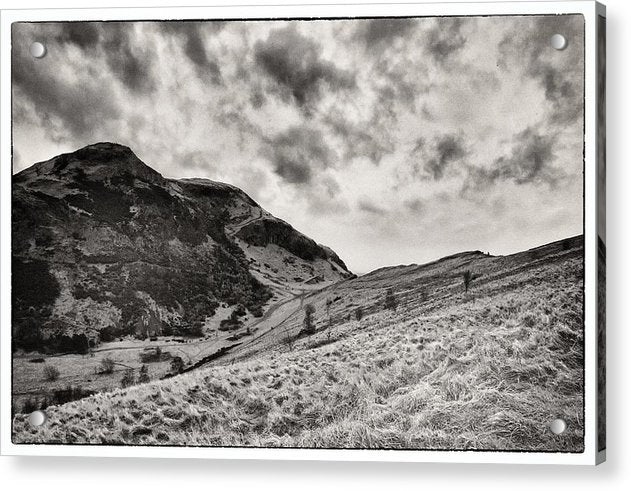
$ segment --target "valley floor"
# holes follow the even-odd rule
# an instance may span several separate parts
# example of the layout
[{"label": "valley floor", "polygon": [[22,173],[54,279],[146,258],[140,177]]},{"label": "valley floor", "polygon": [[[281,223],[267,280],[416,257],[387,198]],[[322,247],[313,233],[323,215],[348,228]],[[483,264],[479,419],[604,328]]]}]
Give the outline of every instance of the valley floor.
[{"label": "valley floor", "polygon": [[[425,265],[387,268],[330,287],[303,300],[316,306],[317,332],[311,336],[299,336],[303,313],[299,307],[288,311],[273,329],[266,331],[231,354],[194,371],[169,379],[99,394],[45,410],[49,419],[43,427],[30,427],[25,414],[14,416],[14,443],[63,443],[345,448],[504,450],[581,452],[583,448],[583,254],[581,237],[510,256],[496,257],[470,252]],[[553,435],[547,426],[555,418],[564,418],[569,428],[560,435]],[[469,269],[479,275],[466,294],[462,288],[462,272]],[[391,286],[398,302],[396,309],[385,309],[383,296]]]}]

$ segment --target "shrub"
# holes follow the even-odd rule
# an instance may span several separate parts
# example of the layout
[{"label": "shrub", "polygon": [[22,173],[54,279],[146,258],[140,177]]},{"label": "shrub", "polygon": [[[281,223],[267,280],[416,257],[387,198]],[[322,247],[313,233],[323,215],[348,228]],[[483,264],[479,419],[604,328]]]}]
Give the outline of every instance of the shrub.
[{"label": "shrub", "polygon": [[173,375],[181,373],[184,369],[184,362],[182,358],[178,356],[177,356],[172,359],[171,366],[171,371]]},{"label": "shrub", "polygon": [[101,373],[109,374],[113,373],[115,365],[115,362],[109,355],[107,356],[101,360],[100,365],[101,369]]},{"label": "shrub", "polygon": [[116,336],[116,328],[113,326],[106,326],[106,327],[100,330],[99,333],[99,337],[100,341],[105,342],[110,342],[114,340]]},{"label": "shrub", "polygon": [[473,274],[470,270],[467,270],[462,273],[465,290],[465,294],[468,290],[473,280],[479,277],[479,275],[477,275]]},{"label": "shrub", "polygon": [[304,328],[304,332],[308,334],[312,334],[315,332],[315,328],[314,315],[316,311],[315,306],[310,303],[305,305],[304,309],[305,313],[303,324]]},{"label": "shrub", "polygon": [[131,386],[135,384],[136,380],[135,379],[134,369],[127,369],[124,374],[121,380],[121,386],[122,388],[126,388]]},{"label": "shrub", "polygon": [[397,306],[398,306],[398,302],[395,296],[392,288],[388,288],[387,292],[386,290],[385,306],[387,309],[396,310]]},{"label": "shrub", "polygon": [[289,351],[293,351],[296,339],[296,336],[292,335],[291,332],[283,339],[284,344],[288,345],[287,346]]},{"label": "shrub", "polygon": [[69,335],[64,334],[50,338],[50,342],[53,344],[56,351],[64,353],[77,353],[84,354],[88,352],[89,348],[89,342],[87,336],[84,334],[75,334],[71,336]]},{"label": "shrub", "polygon": [[148,363],[165,361],[170,359],[173,357],[169,351],[163,351],[159,346],[155,348],[147,348],[139,354],[139,359],[143,364]]},{"label": "shrub", "polygon": [[93,395],[96,392],[77,387],[69,385],[64,389],[59,389],[54,391],[50,401],[44,401],[47,405],[49,404],[60,405],[76,400]]},{"label": "shrub", "polygon": [[259,305],[252,307],[249,309],[253,316],[259,318],[263,316],[263,310],[261,306]]},{"label": "shrub", "polygon": [[147,366],[143,364],[140,369],[140,371],[138,379],[138,383],[146,383],[150,381],[150,379]]},{"label": "shrub", "polygon": [[29,398],[24,401],[22,408],[22,413],[27,414],[29,414],[38,409],[38,404],[36,399],[33,399]]},{"label": "shrub", "polygon": [[55,367],[50,365],[46,365],[48,366],[45,366],[43,371],[45,380],[50,382],[58,380],[60,374],[59,370]]},{"label": "shrub", "polygon": [[236,315],[240,317],[246,315],[246,311],[245,307],[241,304],[238,304],[235,309],[234,311]]},{"label": "shrub", "polygon": [[241,327],[242,323],[237,312],[238,311],[233,311],[230,317],[221,321],[219,329],[221,331],[228,331],[237,329]]},{"label": "shrub", "polygon": [[190,335],[196,337],[203,337],[204,335],[203,326],[203,322],[201,321],[194,321],[192,325],[190,332]]}]

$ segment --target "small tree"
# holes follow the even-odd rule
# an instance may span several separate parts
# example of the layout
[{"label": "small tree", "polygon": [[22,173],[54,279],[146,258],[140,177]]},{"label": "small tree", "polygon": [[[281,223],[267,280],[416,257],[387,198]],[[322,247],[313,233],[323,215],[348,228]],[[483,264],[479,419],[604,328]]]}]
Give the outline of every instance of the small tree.
[{"label": "small tree", "polygon": [[473,274],[470,270],[469,270],[467,270],[462,273],[465,290],[465,294],[468,290],[472,281],[478,276]]},{"label": "small tree", "polygon": [[192,323],[191,331],[190,332],[193,337],[204,337],[203,322],[198,320]]},{"label": "small tree", "polygon": [[357,307],[357,309],[355,311],[355,316],[357,320],[357,321],[361,321],[364,315],[362,307]]},{"label": "small tree", "polygon": [[108,355],[109,356],[107,356],[101,360],[100,364],[101,370],[102,373],[109,374],[113,373],[115,364],[114,360]]},{"label": "small tree", "polygon": [[296,337],[290,333],[284,338],[284,342],[287,346],[289,351],[293,351],[294,345],[295,345]]},{"label": "small tree", "polygon": [[37,400],[31,399],[30,397],[24,401],[22,408],[22,413],[26,414],[31,413],[36,410],[38,409],[38,405]]},{"label": "small tree", "polygon": [[45,366],[43,371],[45,380],[51,382],[58,380],[58,379],[60,375],[60,371],[55,367],[50,365],[46,365],[48,366]]},{"label": "small tree", "polygon": [[173,375],[181,373],[184,369],[184,362],[182,358],[178,356],[177,356],[172,359],[171,364],[171,371]]},{"label": "small tree", "polygon": [[331,320],[330,309],[333,302],[329,297],[326,302],[326,309],[327,311],[328,325],[330,329],[332,323]]},{"label": "small tree", "polygon": [[148,366],[143,364],[140,369],[138,380],[138,383],[146,383],[150,381],[150,378],[148,372]]},{"label": "small tree", "polygon": [[121,385],[124,389],[125,388],[129,387],[135,384],[135,376],[134,371],[133,369],[129,369],[127,370],[126,370],[121,380]]},{"label": "small tree", "polygon": [[385,306],[387,309],[396,310],[397,306],[398,306],[398,302],[395,296],[392,288],[388,288],[387,292],[386,290]]},{"label": "small tree", "polygon": [[316,310],[313,304],[310,303],[304,306],[305,315],[303,323],[305,333],[309,334],[313,334],[315,332],[315,328],[314,315]]}]

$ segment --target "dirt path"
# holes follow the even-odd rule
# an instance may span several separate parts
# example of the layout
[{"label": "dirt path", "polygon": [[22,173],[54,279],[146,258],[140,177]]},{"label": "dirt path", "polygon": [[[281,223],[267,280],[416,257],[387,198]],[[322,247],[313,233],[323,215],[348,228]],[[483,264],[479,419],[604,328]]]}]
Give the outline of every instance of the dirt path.
[{"label": "dirt path", "polygon": [[230,226],[230,230],[226,226],[225,230],[228,235],[232,237],[236,235],[241,229],[253,222],[261,219],[263,215],[262,209],[255,209],[258,215],[245,220],[233,226]]}]

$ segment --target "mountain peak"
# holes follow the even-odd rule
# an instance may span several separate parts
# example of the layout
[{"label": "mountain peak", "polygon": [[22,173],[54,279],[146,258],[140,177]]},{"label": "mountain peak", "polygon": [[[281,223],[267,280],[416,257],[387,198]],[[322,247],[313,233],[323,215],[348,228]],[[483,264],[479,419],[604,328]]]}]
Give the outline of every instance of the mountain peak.
[{"label": "mountain peak", "polygon": [[60,177],[77,175],[94,176],[100,179],[128,175],[146,181],[156,183],[163,181],[161,174],[142,162],[128,146],[110,142],[98,142],[69,153],[62,154],[47,161],[38,163],[19,173],[16,177],[26,178],[52,176]]},{"label": "mountain peak", "polygon": [[124,145],[112,142],[96,142],[98,143],[91,144],[70,153],[77,156],[77,154],[87,156],[91,155],[96,157],[106,155],[110,156],[117,155],[122,157],[137,158],[133,151],[128,147]]}]

